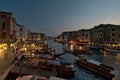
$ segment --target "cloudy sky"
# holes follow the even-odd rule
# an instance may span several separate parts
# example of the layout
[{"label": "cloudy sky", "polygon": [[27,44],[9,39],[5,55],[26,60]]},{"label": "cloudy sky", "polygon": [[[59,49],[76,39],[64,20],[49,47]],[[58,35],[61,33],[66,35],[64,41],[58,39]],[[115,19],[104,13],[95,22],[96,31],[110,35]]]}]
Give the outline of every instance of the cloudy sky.
[{"label": "cloudy sky", "polygon": [[0,11],[3,11],[12,12],[14,17],[16,18],[17,23],[25,26],[33,32],[37,32],[44,33],[49,36],[56,36],[60,34],[61,32],[66,31],[70,31],[82,29],[88,29],[100,24],[115,24],[119,25],[120,23],[120,0],[0,0]]}]

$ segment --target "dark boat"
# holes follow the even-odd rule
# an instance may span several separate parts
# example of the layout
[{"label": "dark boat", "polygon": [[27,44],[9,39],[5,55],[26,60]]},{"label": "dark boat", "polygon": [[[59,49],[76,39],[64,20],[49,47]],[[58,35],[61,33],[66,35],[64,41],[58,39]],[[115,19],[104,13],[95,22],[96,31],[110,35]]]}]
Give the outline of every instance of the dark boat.
[{"label": "dark boat", "polygon": [[31,60],[32,61],[29,61],[27,65],[30,67],[38,69],[41,68],[39,69],[50,71],[55,71],[53,70],[54,68],[56,72],[59,77],[66,78],[74,78],[75,77],[75,73],[74,66],[72,64],[68,63],[64,63],[59,60],[60,59],[56,60],[58,59],[54,60],[48,60],[46,61],[42,59],[36,59],[35,61]]},{"label": "dark boat", "polygon": [[65,54],[66,53],[70,53],[75,55],[80,54],[84,54],[89,55],[93,54],[93,52],[89,50],[72,50],[74,51],[64,49]]},{"label": "dark boat", "polygon": [[76,63],[80,66],[85,68],[93,72],[98,74],[104,78],[106,79],[104,80],[114,80],[112,79],[116,76],[113,74],[113,68],[104,64],[102,64],[96,61],[91,60],[87,60],[86,58],[80,56],[80,58],[76,59]]},{"label": "dark boat", "polygon": [[91,45],[88,47],[92,50],[99,50],[102,49],[98,46]]}]

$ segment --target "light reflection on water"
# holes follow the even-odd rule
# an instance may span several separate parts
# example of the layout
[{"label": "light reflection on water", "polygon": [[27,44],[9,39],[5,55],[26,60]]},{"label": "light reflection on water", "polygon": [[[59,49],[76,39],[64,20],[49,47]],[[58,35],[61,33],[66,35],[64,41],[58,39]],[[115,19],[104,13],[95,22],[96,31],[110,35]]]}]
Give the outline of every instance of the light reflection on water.
[{"label": "light reflection on water", "polygon": [[[116,77],[115,76],[116,80],[120,80],[120,53],[112,53],[104,51],[92,51],[95,53],[92,55],[87,56],[89,55],[84,55],[88,58],[90,58],[105,64],[110,66],[114,68],[114,70]],[[74,79],[71,80],[104,80],[102,78],[93,74],[93,73],[82,68],[77,68],[79,67],[75,66],[76,71],[76,75]],[[57,43],[49,41],[48,42],[48,46],[51,47],[51,45],[53,49],[56,49],[56,52],[60,52],[58,51],[62,52],[63,50],[62,51],[63,45],[58,43]],[[75,56],[71,54],[66,54],[61,57],[63,57],[62,60],[68,62],[74,63],[75,61],[76,56]],[[70,48],[71,47],[67,45],[68,47],[66,48]],[[75,46],[71,46],[74,47],[71,49],[75,48]]]}]

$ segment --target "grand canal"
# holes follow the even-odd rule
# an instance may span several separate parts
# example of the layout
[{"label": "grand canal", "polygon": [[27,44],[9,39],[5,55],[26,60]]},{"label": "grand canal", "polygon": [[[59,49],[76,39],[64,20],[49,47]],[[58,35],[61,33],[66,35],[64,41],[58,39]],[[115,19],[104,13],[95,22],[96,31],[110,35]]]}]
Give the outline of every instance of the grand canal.
[{"label": "grand canal", "polygon": [[[100,62],[110,66],[114,68],[114,72],[116,76],[115,75],[115,80],[120,80],[120,53],[112,53],[104,51],[93,51],[93,54],[91,55],[83,55],[86,57]],[[75,71],[76,69],[75,78],[71,79],[72,80],[105,80],[99,76],[98,76],[91,72],[83,68],[79,67],[76,65],[75,66]],[[48,46],[53,49],[55,49],[56,54],[60,54],[58,53],[63,52],[63,47],[65,47],[61,44],[51,41],[53,40],[48,40],[50,41],[46,41],[48,42]],[[69,53],[65,53],[67,54],[62,55],[61,61],[68,62],[74,64],[75,60],[76,57],[78,57],[74,55]],[[73,48],[73,46],[69,46],[71,47],[72,50]]]},{"label": "grand canal", "polygon": [[[110,66],[114,68],[114,72],[116,76],[115,75],[115,80],[120,80],[120,53],[113,53],[102,51],[93,51],[94,54],[90,55],[83,55],[86,57],[100,62]],[[68,63],[74,64],[75,68],[76,72],[75,73],[75,78],[69,80],[105,80],[99,76],[98,76],[91,72],[83,68],[79,67],[73,63],[75,62],[75,58],[78,57],[74,55],[69,53],[65,53],[67,54],[62,55],[60,59],[62,60],[60,61],[66,62],[70,62]],[[3,69],[4,68],[8,65],[10,64],[13,59],[14,54],[13,53],[5,54],[5,52],[2,52],[0,55],[0,73]],[[64,45],[60,44],[56,42],[54,42],[51,40],[47,41],[48,43],[48,47],[54,49],[55,49],[56,54],[58,54],[64,51],[63,50]],[[71,46],[67,46],[72,49],[75,47]],[[4,65],[5,67],[3,67]]]}]

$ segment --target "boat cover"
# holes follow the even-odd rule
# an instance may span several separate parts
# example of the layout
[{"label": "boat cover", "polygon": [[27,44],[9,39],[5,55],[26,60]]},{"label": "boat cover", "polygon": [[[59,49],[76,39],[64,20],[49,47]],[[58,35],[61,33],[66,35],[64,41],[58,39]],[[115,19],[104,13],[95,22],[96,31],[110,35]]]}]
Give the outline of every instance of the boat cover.
[{"label": "boat cover", "polygon": [[91,59],[87,60],[89,62],[95,64],[99,66],[101,63],[97,61],[93,60],[89,60]]}]

